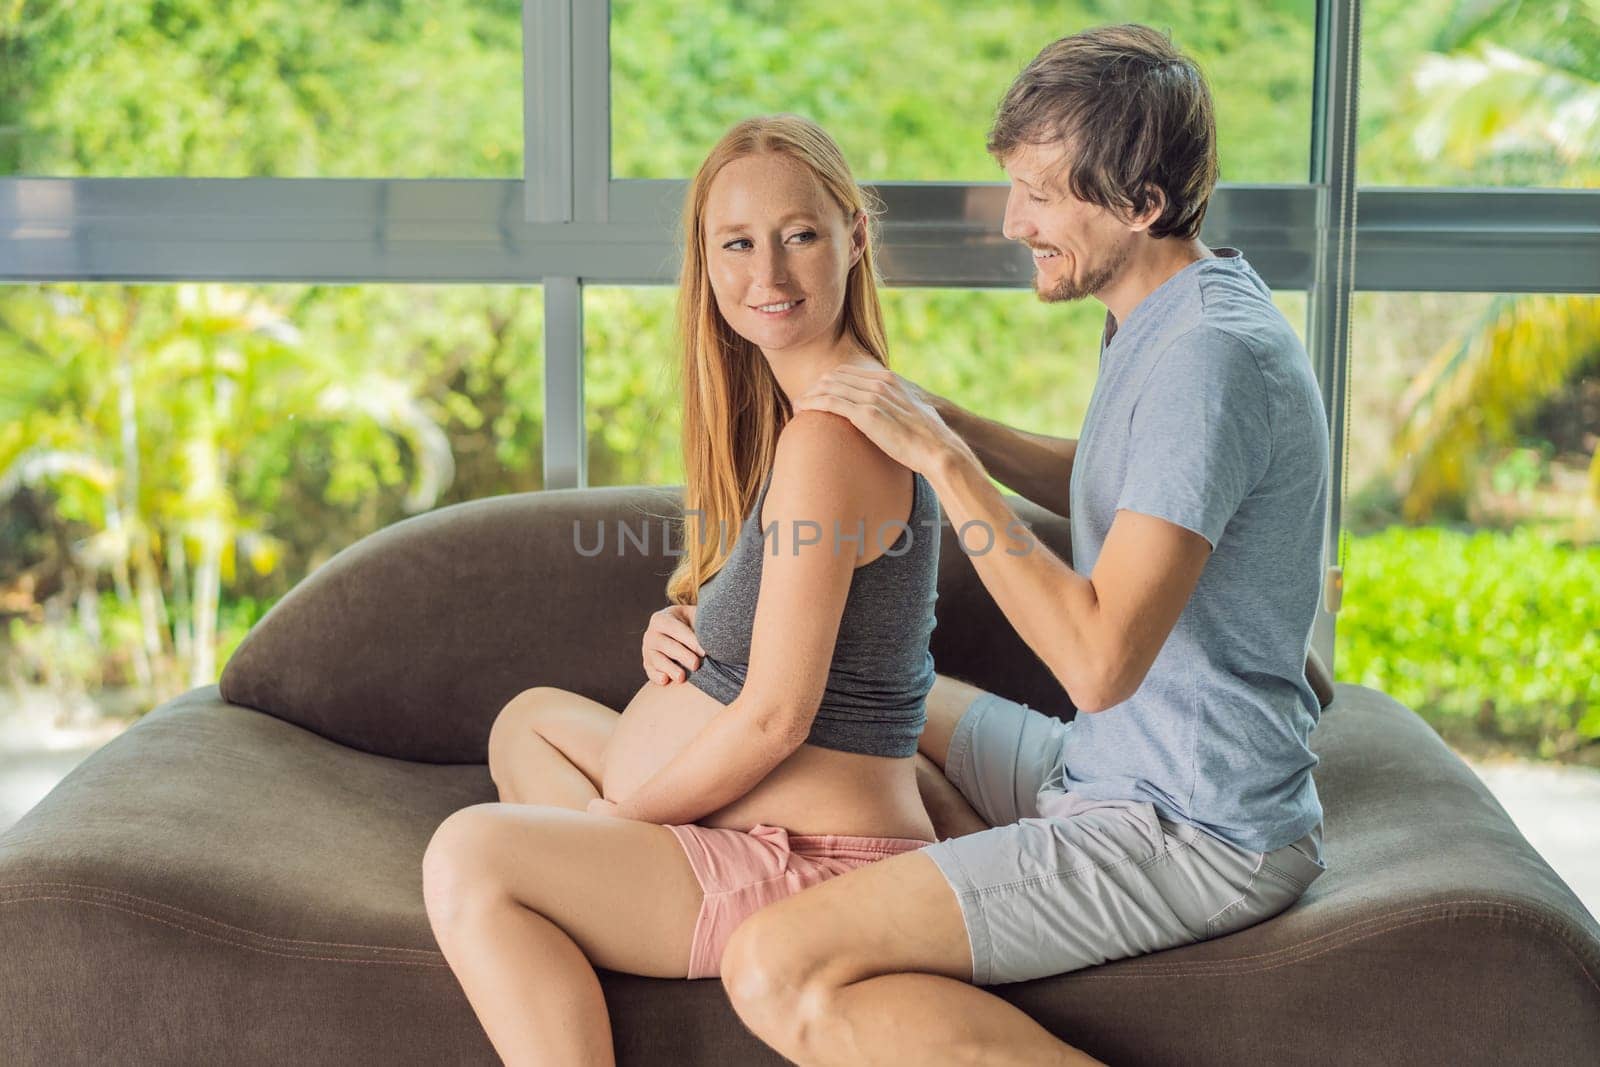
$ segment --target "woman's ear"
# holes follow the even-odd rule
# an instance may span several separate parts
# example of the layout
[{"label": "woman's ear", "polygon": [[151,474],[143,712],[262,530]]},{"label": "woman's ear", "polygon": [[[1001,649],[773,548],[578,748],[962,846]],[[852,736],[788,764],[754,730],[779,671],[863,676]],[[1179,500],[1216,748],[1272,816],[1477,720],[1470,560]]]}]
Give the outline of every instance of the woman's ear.
[{"label": "woman's ear", "polygon": [[859,261],[865,250],[867,239],[867,216],[864,212],[857,212],[853,221],[851,237],[851,251],[850,266],[852,267]]}]

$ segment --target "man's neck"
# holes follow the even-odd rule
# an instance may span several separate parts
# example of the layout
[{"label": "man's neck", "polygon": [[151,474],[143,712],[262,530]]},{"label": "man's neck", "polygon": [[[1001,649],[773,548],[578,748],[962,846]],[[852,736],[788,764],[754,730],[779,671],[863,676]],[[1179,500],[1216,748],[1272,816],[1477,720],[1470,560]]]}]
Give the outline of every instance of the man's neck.
[{"label": "man's neck", "polygon": [[1093,295],[1107,307],[1119,327],[1144,299],[1184,268],[1200,259],[1215,258],[1214,253],[1198,239],[1175,241],[1168,239],[1145,239],[1140,243],[1145,247],[1131,255],[1125,267],[1114,280]]}]

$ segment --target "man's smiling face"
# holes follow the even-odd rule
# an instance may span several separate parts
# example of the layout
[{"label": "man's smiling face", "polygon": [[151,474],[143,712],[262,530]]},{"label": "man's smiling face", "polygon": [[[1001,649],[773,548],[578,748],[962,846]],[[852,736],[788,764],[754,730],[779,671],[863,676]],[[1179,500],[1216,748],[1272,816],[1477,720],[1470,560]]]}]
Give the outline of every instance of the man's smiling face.
[{"label": "man's smiling face", "polygon": [[1034,253],[1036,293],[1045,302],[1077,300],[1097,293],[1118,276],[1128,260],[1138,233],[1109,209],[1079,199],[1066,187],[1066,151],[1059,145],[1022,144],[1007,156],[1002,164],[1011,182],[1002,229],[1006,237],[1026,244]]}]

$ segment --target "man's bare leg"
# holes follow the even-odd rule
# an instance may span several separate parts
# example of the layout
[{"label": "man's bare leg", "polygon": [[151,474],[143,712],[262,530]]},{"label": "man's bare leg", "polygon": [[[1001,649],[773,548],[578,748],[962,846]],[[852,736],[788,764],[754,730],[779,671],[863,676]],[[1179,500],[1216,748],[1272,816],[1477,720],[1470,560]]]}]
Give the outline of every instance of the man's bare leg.
[{"label": "man's bare leg", "polygon": [[927,698],[927,723],[920,738],[916,766],[919,791],[939,839],[961,836],[989,828],[988,824],[943,773],[952,735],[961,717],[983,690],[953,677],[936,675],[935,682]]},{"label": "man's bare leg", "polygon": [[736,929],[721,961],[722,980],[738,1015],[757,1036],[789,1060],[805,1065],[981,1064],[987,1067],[1095,1064],[1099,1062],[1063,1043],[1021,1010],[971,984],[972,956],[957,897],[931,858],[915,851],[867,865],[761,909]]},{"label": "man's bare leg", "polygon": [[919,739],[919,750],[942,770],[945,765],[953,733],[961,718],[979,695],[983,694],[985,690],[955,677],[937,674],[926,701],[927,723]]},{"label": "man's bare leg", "polygon": [[915,757],[917,782],[922,801],[933,825],[936,837],[940,840],[962,836],[989,828],[989,824],[975,811],[967,800],[928,757],[919,752]]}]

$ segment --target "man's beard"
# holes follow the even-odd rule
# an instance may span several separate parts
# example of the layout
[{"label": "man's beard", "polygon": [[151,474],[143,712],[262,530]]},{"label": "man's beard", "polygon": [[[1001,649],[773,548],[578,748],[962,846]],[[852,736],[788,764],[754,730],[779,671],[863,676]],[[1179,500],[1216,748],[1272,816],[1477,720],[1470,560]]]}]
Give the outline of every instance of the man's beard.
[{"label": "man's beard", "polygon": [[1121,246],[1112,260],[1085,274],[1081,280],[1068,276],[1058,281],[1054,287],[1048,290],[1035,290],[1041,302],[1063,302],[1079,300],[1098,292],[1114,279],[1124,266],[1130,254],[1127,246]]}]

